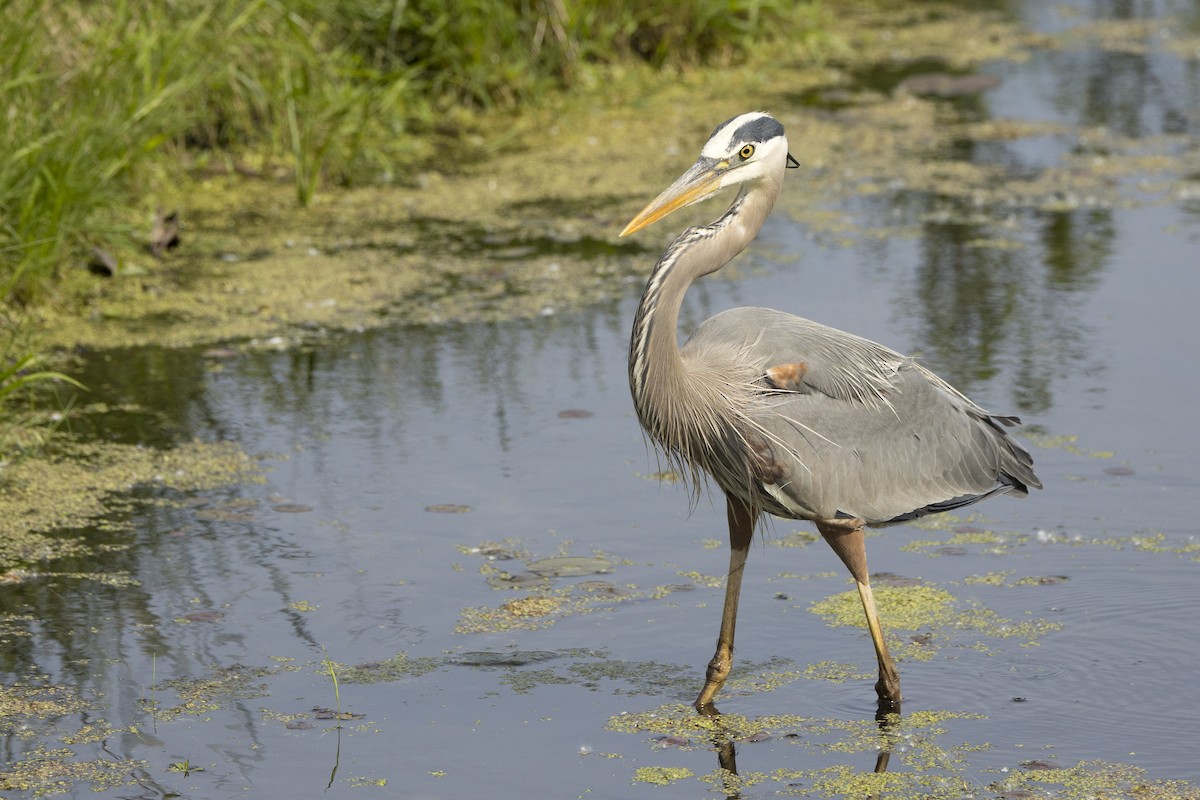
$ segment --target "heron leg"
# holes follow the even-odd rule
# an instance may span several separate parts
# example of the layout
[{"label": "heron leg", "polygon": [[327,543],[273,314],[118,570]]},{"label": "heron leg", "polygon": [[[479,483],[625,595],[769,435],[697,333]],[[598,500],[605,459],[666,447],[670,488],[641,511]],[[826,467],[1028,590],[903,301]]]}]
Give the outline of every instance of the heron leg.
[{"label": "heron leg", "polygon": [[727,513],[730,542],[730,558],[725,597],[720,630],[715,653],[707,668],[705,684],[693,705],[703,713],[714,713],[713,698],[725,683],[732,666],[734,636],[737,612],[743,573],[758,513],[741,500],[727,496]]},{"label": "heron leg", "polygon": [[866,557],[864,523],[861,519],[816,520],[818,530],[849,570],[854,578],[866,617],[869,631],[876,652],[879,669],[879,679],[875,687],[881,706],[887,705],[894,711],[898,711],[901,700],[899,676],[884,640],[872,591],[870,585]]}]

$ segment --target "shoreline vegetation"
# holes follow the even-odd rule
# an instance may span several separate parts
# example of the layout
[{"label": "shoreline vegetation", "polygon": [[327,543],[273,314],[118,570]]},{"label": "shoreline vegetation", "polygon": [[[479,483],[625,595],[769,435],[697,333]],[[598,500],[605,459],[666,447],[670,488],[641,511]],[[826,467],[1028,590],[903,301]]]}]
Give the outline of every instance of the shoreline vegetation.
[{"label": "shoreline vegetation", "polygon": [[8,310],[75,299],[79,273],[112,274],[150,249],[156,256],[172,245],[175,221],[160,199],[205,176],[228,174],[290,182],[298,206],[310,206],[318,191],[348,186],[402,184],[411,170],[441,148],[468,150],[483,128],[494,137],[497,115],[553,102],[556,96],[596,89],[629,65],[668,76],[697,67],[735,64],[754,45],[784,37],[815,41],[820,7],[772,0],[702,0],[612,3],[604,0],[374,0],[337,4],[267,0],[192,0],[155,4],[44,3],[37,0],[9,0],[0,36],[7,63],[0,96],[6,117],[0,136],[0,299]]},{"label": "shoreline vegetation", "polygon": [[[37,431],[59,416],[21,412],[41,394],[70,386],[58,371],[30,369],[36,361],[70,372],[48,355],[80,344],[59,333],[77,320],[125,322],[109,301],[125,294],[172,295],[198,307],[232,300],[203,289],[193,301],[183,299],[213,261],[233,260],[249,218],[261,219],[264,202],[290,231],[311,229],[331,195],[364,189],[392,193],[387,203],[419,205],[430,181],[468,168],[508,146],[526,118],[585,94],[611,105],[614,78],[661,84],[702,68],[735,66],[755,47],[785,39],[816,52],[824,13],[819,4],[763,0],[621,0],[379,0],[334,4],[308,0],[183,0],[159,4],[1,1],[0,50],[7,54],[0,90],[0,311],[0,408],[7,433],[0,435],[0,461],[44,440]],[[412,282],[389,276],[373,292],[403,295]],[[162,343],[171,343],[172,307],[158,325]],[[211,332],[217,339],[247,336],[246,328]],[[167,254],[184,236],[184,248],[191,262]],[[286,284],[294,270],[282,263],[275,284]],[[272,304],[305,301],[301,294]]]}]

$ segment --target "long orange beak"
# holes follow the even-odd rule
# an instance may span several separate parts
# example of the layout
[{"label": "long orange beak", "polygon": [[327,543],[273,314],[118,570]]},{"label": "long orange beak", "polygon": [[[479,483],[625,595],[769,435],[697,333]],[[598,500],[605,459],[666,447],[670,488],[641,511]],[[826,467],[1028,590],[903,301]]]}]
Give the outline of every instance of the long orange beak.
[{"label": "long orange beak", "polygon": [[728,163],[702,156],[696,163],[633,218],[619,235],[623,237],[638,231],[665,217],[679,209],[705,199],[720,188],[721,177]]}]

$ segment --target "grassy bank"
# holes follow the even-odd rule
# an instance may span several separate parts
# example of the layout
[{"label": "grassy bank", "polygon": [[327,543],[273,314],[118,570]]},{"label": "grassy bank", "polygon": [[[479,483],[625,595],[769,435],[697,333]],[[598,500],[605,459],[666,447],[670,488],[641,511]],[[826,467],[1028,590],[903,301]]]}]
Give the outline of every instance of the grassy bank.
[{"label": "grassy bank", "polygon": [[589,0],[369,0],[338,4],[307,0],[192,0],[147,4],[1,0],[0,51],[6,54],[0,86],[0,106],[6,114],[0,141],[0,303],[25,306],[61,294],[62,279],[91,263],[101,270],[119,269],[130,254],[145,248],[159,188],[186,180],[197,171],[243,171],[253,175],[290,176],[298,203],[307,204],[320,186],[391,180],[398,166],[419,159],[432,141],[452,139],[471,126],[478,111],[535,102],[547,94],[600,83],[611,64],[643,63],[660,70],[736,60],[749,46],[770,37],[812,35],[815,8],[776,0],[688,0],[684,3]]}]

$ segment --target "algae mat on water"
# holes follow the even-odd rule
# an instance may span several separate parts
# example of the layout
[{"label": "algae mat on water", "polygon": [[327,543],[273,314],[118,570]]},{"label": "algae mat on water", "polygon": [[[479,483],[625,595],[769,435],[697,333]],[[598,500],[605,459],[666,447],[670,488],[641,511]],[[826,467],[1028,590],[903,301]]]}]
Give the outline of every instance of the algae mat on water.
[{"label": "algae mat on water", "polygon": [[[138,487],[154,487],[162,492],[155,502],[166,505],[168,493],[196,492],[263,481],[261,464],[232,443],[189,442],[165,451],[117,443],[84,443],[60,437],[52,451],[39,458],[27,458],[2,468],[3,492],[0,496],[0,582],[21,582],[38,571],[29,565],[45,564],[66,556],[87,557],[95,548],[78,537],[53,533],[61,530],[90,527],[111,531],[124,529],[133,524],[120,513],[139,501],[130,494]],[[121,576],[94,576],[109,583]]]}]

